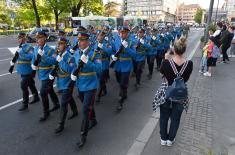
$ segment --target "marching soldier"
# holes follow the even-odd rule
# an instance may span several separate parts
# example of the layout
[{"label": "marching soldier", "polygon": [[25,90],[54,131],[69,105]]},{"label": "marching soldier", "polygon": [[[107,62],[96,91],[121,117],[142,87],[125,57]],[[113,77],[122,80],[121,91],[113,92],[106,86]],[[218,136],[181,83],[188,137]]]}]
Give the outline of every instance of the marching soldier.
[{"label": "marching soldier", "polygon": [[148,38],[150,40],[150,44],[152,48],[148,50],[147,55],[147,62],[149,71],[148,78],[151,79],[152,77],[154,65],[154,61],[157,54],[157,47],[159,43],[159,41],[157,39],[157,30],[155,29],[152,30],[152,35],[149,35]]},{"label": "marching soldier", "polygon": [[144,68],[146,55],[147,50],[151,48],[151,47],[148,43],[147,39],[145,37],[145,29],[141,28],[138,32],[138,36],[137,36],[138,38],[136,50],[135,65],[136,68],[133,70],[135,70],[136,78],[136,83],[135,85],[136,89],[140,86],[141,76],[143,68]]},{"label": "marching soldier", "polygon": [[129,34],[129,29],[126,27],[122,27],[120,30],[120,35],[121,39],[115,41],[115,48],[117,52],[116,51],[115,55],[112,55],[112,60],[115,62],[114,67],[116,78],[117,82],[118,82],[120,87],[119,96],[119,103],[117,106],[117,111],[122,110],[123,106],[123,102],[127,99],[127,92],[129,81],[130,72],[133,70],[132,58],[134,58],[136,54],[136,49],[135,51],[136,46],[131,37]]},{"label": "marching soldier", "polygon": [[[22,45],[22,47],[17,50],[19,56],[17,62],[17,72],[21,77],[21,87],[23,94],[23,99],[21,109],[20,107],[19,111],[24,111],[24,110],[28,109],[28,104],[32,104],[37,102],[40,101],[38,94],[38,92],[36,88],[34,79],[32,75],[31,60],[32,62],[33,54],[33,47],[26,43],[26,34],[24,33],[19,33],[18,36],[18,43]],[[29,100],[29,93],[28,89],[29,87],[33,95],[33,99],[30,103]],[[11,60],[11,66],[15,64],[12,61]]]},{"label": "marching soldier", "polygon": [[156,63],[157,65],[156,69],[159,70],[160,68],[160,66],[162,62],[164,55],[165,48],[164,47],[164,34],[162,33],[160,34],[158,34],[157,37],[158,44],[157,48]]},{"label": "marching soldier", "polygon": [[[57,88],[61,91],[62,95],[61,98],[61,102],[60,119],[58,127],[55,129],[55,133],[59,133],[63,131],[64,130],[64,126],[67,115],[68,109],[68,103],[70,106],[72,111],[72,115],[68,118],[69,120],[77,116],[78,114],[77,107],[71,90],[69,90],[69,83],[71,80],[70,75],[75,67],[75,59],[71,55],[67,48],[67,40],[65,37],[61,37],[58,42],[58,54],[56,59],[57,63],[57,64],[52,72],[49,76],[50,80],[54,81],[55,76],[56,75],[57,75],[57,85],[56,83]],[[54,70],[56,74],[55,75],[52,74],[54,74]]]},{"label": "marching soldier", "polygon": [[[32,68],[35,72],[37,70],[39,80],[41,81],[41,88],[40,90],[43,108],[43,115],[40,119],[39,121],[45,121],[49,118],[50,112],[57,110],[60,107],[58,98],[55,92],[54,93],[53,83],[49,80],[49,75],[53,68],[56,62],[56,57],[57,55],[54,49],[48,46],[46,43],[47,34],[43,31],[39,31],[36,36],[37,40],[37,45],[34,50],[34,53],[32,63]],[[49,101],[48,96],[49,94],[54,105],[52,109],[49,110]]]},{"label": "marching soldier", "polygon": [[101,102],[100,101],[101,96],[105,96],[107,94],[107,90],[106,83],[108,79],[109,75],[109,68],[110,60],[109,62],[110,57],[113,53],[112,48],[108,42],[108,41],[105,40],[105,37],[106,33],[102,31],[98,34],[97,41],[95,45],[94,49],[98,50],[99,49],[101,57],[102,65],[102,71],[100,77],[100,86],[99,86],[97,102]]},{"label": "marching soldier", "polygon": [[85,33],[80,33],[78,37],[79,43],[79,48],[75,53],[75,61],[78,66],[79,71],[78,73],[78,77],[72,73],[70,78],[74,81],[76,81],[77,79],[76,85],[78,89],[79,93],[79,97],[82,103],[82,111],[83,115],[81,129],[80,137],[80,141],[77,144],[79,148],[83,147],[85,145],[87,136],[88,134],[88,129],[91,129],[97,124],[95,112],[94,105],[96,93],[97,87],[98,89],[99,81],[97,75],[101,73],[102,66],[100,58],[100,54],[95,51],[90,47],[89,34]]}]

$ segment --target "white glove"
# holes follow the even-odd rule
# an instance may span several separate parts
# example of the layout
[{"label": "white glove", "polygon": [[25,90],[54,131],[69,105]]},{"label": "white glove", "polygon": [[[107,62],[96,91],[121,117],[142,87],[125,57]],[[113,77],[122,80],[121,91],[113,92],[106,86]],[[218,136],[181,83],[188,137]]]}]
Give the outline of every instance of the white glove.
[{"label": "white glove", "polygon": [[33,70],[37,70],[38,67],[32,64],[31,66]]},{"label": "white glove", "polygon": [[39,55],[43,56],[44,52],[43,50],[39,49],[38,52]]},{"label": "white glove", "polygon": [[144,44],[144,39],[140,39],[140,43],[143,44]]},{"label": "white glove", "polygon": [[23,48],[19,48],[15,51],[18,52]]},{"label": "white glove", "polygon": [[71,79],[72,81],[76,81],[77,80],[77,76],[74,76],[72,73],[71,75]]},{"label": "white glove", "polygon": [[109,40],[107,36],[106,35],[105,39],[107,42]]},{"label": "white glove", "polygon": [[81,59],[86,65],[88,61],[88,56],[87,56],[83,54],[81,57]]},{"label": "white glove", "polygon": [[156,36],[153,36],[152,39],[155,40],[156,40]]},{"label": "white glove", "polygon": [[128,46],[128,42],[124,40],[123,39],[122,44],[126,49]]},{"label": "white glove", "polygon": [[102,49],[103,48],[103,44],[99,43],[98,42],[98,47]]},{"label": "white glove", "polygon": [[62,58],[59,54],[56,58],[57,63],[58,62],[62,61],[63,57]]},{"label": "white glove", "polygon": [[162,32],[161,36],[164,37],[164,34]]},{"label": "white glove", "polygon": [[54,80],[54,75],[53,77],[50,73],[49,76],[50,81],[51,80]]},{"label": "white glove", "polygon": [[72,49],[70,49],[70,52],[72,53],[76,52]]},{"label": "white glove", "polygon": [[113,61],[117,61],[117,57],[116,57],[113,55],[111,56]]},{"label": "white glove", "polygon": [[13,66],[14,66],[14,64],[11,60],[10,62],[10,65]]}]

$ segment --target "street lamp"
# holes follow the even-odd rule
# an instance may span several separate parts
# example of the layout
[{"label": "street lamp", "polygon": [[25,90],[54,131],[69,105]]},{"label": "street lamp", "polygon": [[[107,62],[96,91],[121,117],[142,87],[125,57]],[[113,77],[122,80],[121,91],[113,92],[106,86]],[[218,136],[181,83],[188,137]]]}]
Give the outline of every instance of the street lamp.
[{"label": "street lamp", "polygon": [[204,40],[206,44],[208,40],[208,39],[209,25],[210,27],[212,13],[213,11],[214,0],[211,0],[210,3],[209,11],[208,15],[207,22],[206,30],[204,36],[205,40]]}]

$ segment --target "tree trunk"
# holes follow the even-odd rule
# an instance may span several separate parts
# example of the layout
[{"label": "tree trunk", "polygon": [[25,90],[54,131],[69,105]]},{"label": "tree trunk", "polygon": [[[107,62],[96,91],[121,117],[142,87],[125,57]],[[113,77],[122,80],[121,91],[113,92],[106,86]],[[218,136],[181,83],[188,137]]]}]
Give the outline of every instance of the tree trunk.
[{"label": "tree trunk", "polygon": [[76,5],[78,6],[74,6],[71,8],[72,16],[72,17],[76,17],[79,16],[80,11],[83,3],[82,4],[82,0],[80,0],[78,4]]},{"label": "tree trunk", "polygon": [[58,29],[58,24],[59,18],[59,14],[57,9],[54,9],[55,21],[56,26],[55,24],[56,28],[57,31]]},{"label": "tree trunk", "polygon": [[32,4],[34,11],[36,22],[36,27],[40,27],[41,26],[40,23],[40,19],[37,8],[36,4],[36,0],[32,0]]}]

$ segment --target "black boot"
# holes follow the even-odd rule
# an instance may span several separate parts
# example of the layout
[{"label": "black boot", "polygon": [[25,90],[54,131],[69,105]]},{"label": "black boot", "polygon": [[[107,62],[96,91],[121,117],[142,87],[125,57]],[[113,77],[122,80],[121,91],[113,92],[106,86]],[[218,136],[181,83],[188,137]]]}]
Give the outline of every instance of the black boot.
[{"label": "black boot", "polygon": [[82,148],[85,144],[86,142],[86,138],[88,133],[89,121],[87,120],[83,120],[82,122],[81,129],[81,133],[80,140],[77,144],[78,148]]},{"label": "black boot", "polygon": [[58,110],[60,107],[61,106],[57,103],[58,104],[54,104],[53,108],[48,111],[52,112]]},{"label": "black boot", "polygon": [[18,110],[19,111],[24,111],[28,109],[28,105],[27,104],[23,104]]},{"label": "black boot", "polygon": [[65,120],[67,115],[67,110],[68,112],[67,107],[68,106],[62,106],[61,108],[60,117],[60,121],[58,126],[55,130],[55,132],[56,134],[61,133],[64,129]]},{"label": "black boot", "polygon": [[147,75],[147,76],[149,80],[152,79],[152,75],[150,74]]},{"label": "black boot", "polygon": [[32,98],[34,99],[28,104],[33,104],[40,101],[40,99],[38,95],[36,95]]},{"label": "black boot", "polygon": [[73,114],[69,116],[68,119],[69,120],[70,120],[78,116],[78,112],[74,112],[76,113],[71,113]]},{"label": "black boot", "polygon": [[44,113],[44,114],[39,120],[40,122],[44,122],[45,121],[49,118],[50,114],[51,113]]},{"label": "black boot", "polygon": [[97,125],[97,120],[95,119],[93,120],[91,120],[89,124],[89,130],[90,130]]}]

